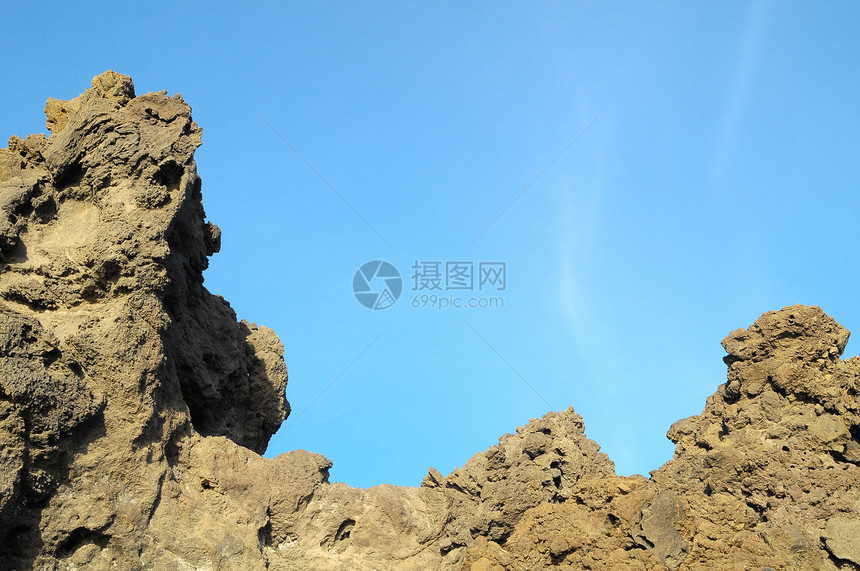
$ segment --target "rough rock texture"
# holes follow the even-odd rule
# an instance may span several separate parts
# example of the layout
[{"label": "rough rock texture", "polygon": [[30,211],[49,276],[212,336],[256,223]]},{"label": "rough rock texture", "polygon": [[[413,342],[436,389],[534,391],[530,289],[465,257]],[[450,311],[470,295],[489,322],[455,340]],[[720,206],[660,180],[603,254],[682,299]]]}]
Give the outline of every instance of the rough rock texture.
[{"label": "rough rock texture", "polygon": [[559,504],[544,504],[526,513],[505,543],[480,542],[471,549],[466,562],[474,569],[538,569],[551,565],[580,569],[857,569],[860,559],[860,358],[839,359],[850,333],[816,307],[796,306],[764,314],[748,329],[733,331],[722,343],[727,352],[728,382],[708,399],[703,414],[676,422],[668,433],[677,446],[674,458],[653,474],[649,481],[616,477],[582,482],[572,495],[574,500]]},{"label": "rough rock texture", "polygon": [[135,97],[130,78],[109,71],[94,79],[91,89],[71,101],[49,100],[46,109],[51,136],[11,137],[8,148],[0,150],[0,403],[0,568],[59,567],[116,551],[126,558],[150,542],[151,524],[176,467],[197,435],[221,435],[261,453],[288,411],[284,391],[287,379],[282,346],[273,331],[237,321],[227,302],[202,288],[202,272],[221,241],[217,227],[205,222],[193,153],[200,143],[200,131],[181,97],[157,93]]},{"label": "rough rock texture", "polygon": [[92,88],[71,101],[47,101],[49,136],[12,137],[0,159],[0,569],[72,570],[76,569],[481,570],[582,569],[860,569],[860,358],[840,359],[849,333],[817,307],[796,306],[765,314],[747,329],[734,331],[723,341],[729,380],[708,400],[701,415],[675,422],[668,435],[677,445],[675,458],[647,478],[615,476],[613,463],[585,436],[582,419],[571,409],[536,419],[446,476],[431,468],[419,487],[380,486],[364,490],[328,481],[329,461],[318,454],[296,450],[268,460],[259,455],[289,410],[284,394],[287,378],[282,345],[273,331],[237,320],[228,303],[203,288],[202,272],[221,241],[218,228],[206,222],[193,155],[201,134],[182,98],[162,92],[136,96],[129,77],[109,71],[93,79]]}]

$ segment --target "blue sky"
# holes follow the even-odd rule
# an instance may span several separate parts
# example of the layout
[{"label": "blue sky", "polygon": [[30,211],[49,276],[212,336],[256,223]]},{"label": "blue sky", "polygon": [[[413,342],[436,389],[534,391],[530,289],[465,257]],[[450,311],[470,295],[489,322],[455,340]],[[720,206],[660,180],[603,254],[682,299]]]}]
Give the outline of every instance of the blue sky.
[{"label": "blue sky", "polygon": [[[223,247],[206,274],[206,287],[228,299],[241,317],[276,329],[285,345],[293,413],[270,444],[268,455],[302,447],[333,459],[332,479],[361,487],[383,483],[417,485],[430,465],[446,473],[531,418],[573,405],[584,418],[587,432],[613,458],[620,474],[647,473],[669,459],[674,449],[664,434],[675,420],[698,413],[725,377],[720,339],[767,311],[797,303],[817,304],[851,330],[860,329],[858,210],[860,106],[860,5],[854,2],[599,3],[595,2],[286,3],[282,4],[151,3],[127,9],[119,3],[6,3],[0,27],[1,131],[4,137],[44,131],[43,101],[75,96],[106,68],[133,76],[138,94],[163,89],[185,96],[205,134],[197,159],[208,217],[223,229]],[[506,262],[504,307],[477,310],[413,308],[412,267],[415,261]],[[354,272],[369,260],[386,260],[401,271],[404,289],[395,306],[374,312],[357,303],[352,291]]]}]

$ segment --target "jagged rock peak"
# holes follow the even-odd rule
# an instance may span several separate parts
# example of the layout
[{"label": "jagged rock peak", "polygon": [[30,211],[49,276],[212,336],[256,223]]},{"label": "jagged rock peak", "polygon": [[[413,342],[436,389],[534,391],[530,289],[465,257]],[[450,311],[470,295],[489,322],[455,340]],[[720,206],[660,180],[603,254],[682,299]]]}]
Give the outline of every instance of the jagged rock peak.
[{"label": "jagged rock peak", "polygon": [[617,478],[585,479],[569,495],[576,500],[560,504],[546,503],[526,512],[502,544],[478,537],[465,558],[464,569],[534,569],[555,566],[576,569],[726,569],[819,570],[856,569],[860,562],[860,358],[840,359],[850,333],[818,307],[798,305],[765,313],[748,328],[736,330],[723,340],[728,368],[727,381],[707,401],[702,414],[675,422],[667,434],[676,445],[675,457],[653,473],[650,480]]},{"label": "jagged rock peak", "polygon": [[[49,100],[45,110],[51,136],[12,137],[7,148],[0,150],[0,269],[0,446],[0,554],[16,554],[15,563],[74,552],[80,544],[101,544],[125,529],[127,542],[143,541],[140,515],[156,506],[168,465],[178,459],[184,444],[200,436],[224,436],[261,453],[289,410],[284,393],[287,377],[282,344],[271,330],[238,320],[227,302],[204,289],[202,272],[220,245],[220,230],[205,219],[194,155],[202,135],[182,97],[161,92],[136,96],[130,77],[109,71],[93,79],[92,87],[70,101]],[[122,493],[133,499],[133,514],[116,510]],[[117,479],[116,484],[93,484],[105,469]]]}]

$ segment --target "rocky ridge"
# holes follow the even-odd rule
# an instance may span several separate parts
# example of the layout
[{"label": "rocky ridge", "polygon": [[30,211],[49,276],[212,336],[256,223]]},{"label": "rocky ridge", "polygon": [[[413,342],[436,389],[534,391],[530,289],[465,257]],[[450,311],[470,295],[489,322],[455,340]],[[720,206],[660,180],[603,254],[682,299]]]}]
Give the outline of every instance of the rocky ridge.
[{"label": "rocky ridge", "polygon": [[860,358],[840,359],[850,333],[816,307],[796,306],[769,313],[723,340],[729,375],[699,415],[676,422],[669,431],[676,456],[649,477],[616,477],[613,464],[585,434],[582,419],[571,409],[536,419],[446,476],[431,468],[419,487],[380,486],[363,490],[327,481],[331,463],[321,455],[297,450],[267,460],[259,456],[289,411],[283,346],[272,330],[239,320],[227,302],[205,290],[201,274],[220,245],[220,231],[206,220],[193,155],[202,135],[182,97],[161,92],[137,96],[129,77],[108,71],[93,79],[92,87],[70,101],[49,100],[45,109],[50,136],[11,137],[0,159],[0,568],[54,570],[91,569],[474,569],[860,569]]}]

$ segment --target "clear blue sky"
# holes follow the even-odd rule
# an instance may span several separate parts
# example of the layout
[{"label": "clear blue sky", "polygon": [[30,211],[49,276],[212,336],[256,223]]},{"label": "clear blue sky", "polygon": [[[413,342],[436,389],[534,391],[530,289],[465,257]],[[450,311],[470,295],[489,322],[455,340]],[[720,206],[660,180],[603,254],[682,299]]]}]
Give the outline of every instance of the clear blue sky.
[{"label": "clear blue sky", "polygon": [[[47,97],[72,98],[107,68],[133,76],[138,93],[164,89],[184,95],[205,133],[197,158],[208,217],[223,229],[223,247],[206,274],[206,286],[230,301],[240,317],[276,329],[285,345],[294,414],[270,443],[269,455],[301,447],[333,459],[332,479],[355,485],[418,484],[430,465],[446,473],[531,418],[573,405],[622,474],[647,473],[671,457],[673,446],[664,436],[672,421],[701,412],[705,400],[725,378],[720,339],[769,310],[796,303],[817,304],[850,329],[860,330],[858,198],[860,179],[860,4],[850,2],[601,3],[597,2],[291,3],[170,3],[124,4],[7,2],[0,23],[1,135],[44,131],[42,108]],[[410,266],[416,261],[504,261],[508,270],[503,309],[415,310]],[[358,303],[352,293],[353,274],[362,263],[388,260],[404,274],[404,293],[392,308],[372,312]],[[473,245],[472,240],[593,120],[592,124]],[[270,128],[267,122],[368,222],[369,226]]]}]

